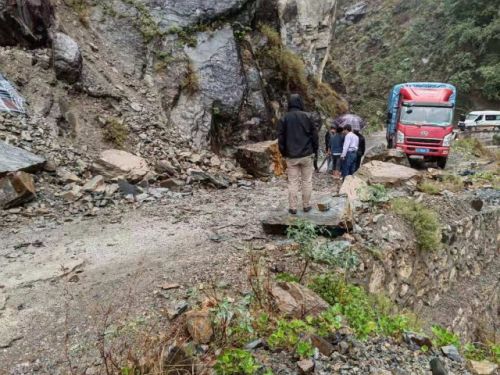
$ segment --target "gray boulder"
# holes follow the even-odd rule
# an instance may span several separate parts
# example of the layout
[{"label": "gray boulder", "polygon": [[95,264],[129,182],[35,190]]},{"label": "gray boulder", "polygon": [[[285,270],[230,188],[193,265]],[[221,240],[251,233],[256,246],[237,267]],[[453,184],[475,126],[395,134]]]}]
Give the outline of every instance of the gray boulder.
[{"label": "gray boulder", "polygon": [[74,83],[78,81],[81,75],[83,59],[81,53],[79,45],[72,38],[65,34],[58,32],[53,36],[53,60],[56,77],[69,83]]},{"label": "gray boulder", "polygon": [[0,176],[8,172],[25,171],[33,172],[41,169],[45,163],[45,159],[22,149],[0,141]]},{"label": "gray boulder", "polygon": [[30,47],[39,47],[47,44],[48,40],[48,31],[52,23],[53,17],[53,7],[50,0],[30,0],[20,1],[0,0],[0,46],[5,46],[20,45]]},{"label": "gray boulder", "polygon": [[226,123],[237,118],[246,89],[245,79],[242,70],[235,39],[231,27],[227,27],[213,32],[205,32],[197,34],[197,46],[193,48],[186,46],[185,51],[191,61],[193,68],[198,80],[198,92],[192,93],[182,92],[176,106],[170,114],[170,122],[180,130],[184,139],[191,142],[197,147],[203,147],[208,145],[214,117],[224,118]]}]

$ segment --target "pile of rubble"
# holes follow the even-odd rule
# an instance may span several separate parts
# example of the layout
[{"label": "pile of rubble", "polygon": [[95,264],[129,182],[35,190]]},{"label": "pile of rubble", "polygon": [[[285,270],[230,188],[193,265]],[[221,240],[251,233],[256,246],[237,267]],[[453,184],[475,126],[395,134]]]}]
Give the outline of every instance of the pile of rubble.
[{"label": "pile of rubble", "polygon": [[[251,177],[231,160],[222,158],[208,151],[196,153],[185,147],[165,142],[161,145],[167,152],[159,154],[165,158],[159,159],[151,154],[149,158],[144,158],[122,150],[114,149],[107,149],[94,156],[92,151],[87,148],[78,149],[78,145],[72,146],[72,139],[60,138],[50,140],[46,135],[43,121],[13,116],[3,113],[0,117],[0,203],[2,223],[16,223],[24,217],[31,217],[41,215],[55,218],[63,216],[69,221],[74,214],[94,215],[100,210],[108,206],[113,207],[123,203],[134,203],[139,204],[163,199],[176,198],[192,193],[194,186],[223,189]],[[139,141],[145,150],[152,147],[147,137],[143,141],[139,136]]]}]

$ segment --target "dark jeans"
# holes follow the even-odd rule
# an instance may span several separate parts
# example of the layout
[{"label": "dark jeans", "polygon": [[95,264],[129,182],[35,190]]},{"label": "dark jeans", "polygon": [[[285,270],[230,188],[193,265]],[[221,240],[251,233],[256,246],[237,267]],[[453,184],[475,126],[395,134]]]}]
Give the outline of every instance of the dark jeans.
[{"label": "dark jeans", "polygon": [[357,152],[355,151],[351,151],[353,152],[348,152],[345,158],[342,163],[342,177],[345,177],[354,174],[356,170]]}]

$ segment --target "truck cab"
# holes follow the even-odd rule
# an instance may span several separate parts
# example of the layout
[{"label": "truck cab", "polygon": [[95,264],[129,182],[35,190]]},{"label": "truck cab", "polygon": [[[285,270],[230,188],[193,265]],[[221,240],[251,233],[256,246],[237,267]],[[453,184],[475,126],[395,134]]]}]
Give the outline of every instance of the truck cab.
[{"label": "truck cab", "polygon": [[415,165],[415,160],[420,159],[427,161],[435,161],[440,168],[445,168],[453,136],[453,121],[456,99],[456,90],[454,86],[443,83],[427,83],[408,83],[396,85],[391,92],[389,99],[388,114],[387,139],[389,148],[396,148],[404,152],[408,157],[411,165]]}]

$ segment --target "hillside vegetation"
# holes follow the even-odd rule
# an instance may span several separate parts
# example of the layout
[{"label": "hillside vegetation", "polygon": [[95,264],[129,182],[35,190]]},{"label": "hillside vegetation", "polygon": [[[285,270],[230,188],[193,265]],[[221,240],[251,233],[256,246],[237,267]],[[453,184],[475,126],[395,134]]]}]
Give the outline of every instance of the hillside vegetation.
[{"label": "hillside vegetation", "polygon": [[[333,52],[333,60],[347,89],[355,110],[366,116],[372,124],[379,124],[384,121],[386,99],[388,91],[393,84],[411,81],[444,81],[457,85],[459,92],[459,111],[465,112],[473,108],[497,106],[500,101],[500,13],[497,0],[481,0],[477,1],[459,0],[379,0],[368,3],[368,12],[360,22],[352,24],[340,23],[337,28]],[[348,3],[344,2],[345,8],[349,7]]]}]

